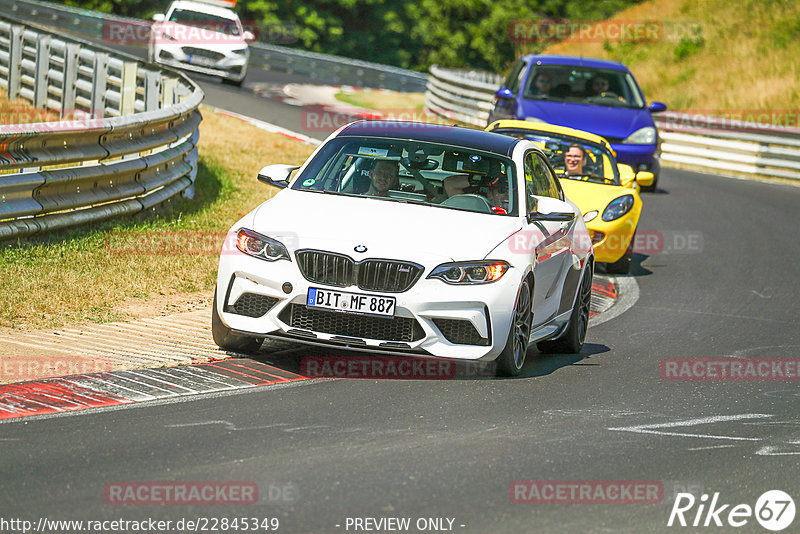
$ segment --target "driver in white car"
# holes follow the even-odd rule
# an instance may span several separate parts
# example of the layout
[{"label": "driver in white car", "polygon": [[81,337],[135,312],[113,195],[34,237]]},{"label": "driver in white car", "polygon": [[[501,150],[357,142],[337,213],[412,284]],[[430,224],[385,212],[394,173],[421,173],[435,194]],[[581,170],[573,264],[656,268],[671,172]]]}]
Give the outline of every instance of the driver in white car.
[{"label": "driver in white car", "polygon": [[380,160],[374,166],[371,173],[371,184],[369,189],[365,194],[369,196],[386,197],[390,196],[388,191],[393,188],[397,188],[399,181],[399,170],[397,162],[388,160]]}]

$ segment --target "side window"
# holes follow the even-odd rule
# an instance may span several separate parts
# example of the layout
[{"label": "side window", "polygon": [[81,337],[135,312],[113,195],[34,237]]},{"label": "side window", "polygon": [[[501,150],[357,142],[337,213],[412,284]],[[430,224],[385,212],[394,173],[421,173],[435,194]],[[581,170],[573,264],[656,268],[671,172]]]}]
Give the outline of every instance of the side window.
[{"label": "side window", "polygon": [[548,181],[548,174],[546,166],[543,166],[543,162],[539,158],[537,154],[533,152],[529,152],[528,156],[530,157],[533,176],[533,185],[536,195],[541,196],[551,196],[550,191],[550,185]]},{"label": "side window", "polygon": [[520,86],[522,78],[524,75],[526,63],[519,59],[513,66],[509,74],[504,82],[504,86],[514,94],[516,94]]},{"label": "side window", "polygon": [[542,193],[546,196],[558,199],[561,199],[560,189],[553,174],[550,169],[550,168],[541,156],[537,156],[539,163],[539,168],[541,169],[546,185],[546,193]]},{"label": "side window", "polygon": [[533,197],[538,195],[535,176],[535,169],[536,165],[535,160],[535,154],[532,152],[528,152],[524,158],[525,187],[526,209],[526,213],[531,213],[533,206]]}]

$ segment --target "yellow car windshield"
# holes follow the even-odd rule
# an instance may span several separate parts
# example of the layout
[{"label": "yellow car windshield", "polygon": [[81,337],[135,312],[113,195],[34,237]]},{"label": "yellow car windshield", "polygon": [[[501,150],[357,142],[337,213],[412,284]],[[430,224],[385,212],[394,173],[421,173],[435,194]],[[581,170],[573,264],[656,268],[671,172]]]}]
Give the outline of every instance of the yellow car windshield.
[{"label": "yellow car windshield", "polygon": [[620,180],[615,158],[605,146],[579,138],[555,133],[516,129],[499,128],[492,131],[536,142],[545,151],[558,177],[611,185],[620,185]]}]

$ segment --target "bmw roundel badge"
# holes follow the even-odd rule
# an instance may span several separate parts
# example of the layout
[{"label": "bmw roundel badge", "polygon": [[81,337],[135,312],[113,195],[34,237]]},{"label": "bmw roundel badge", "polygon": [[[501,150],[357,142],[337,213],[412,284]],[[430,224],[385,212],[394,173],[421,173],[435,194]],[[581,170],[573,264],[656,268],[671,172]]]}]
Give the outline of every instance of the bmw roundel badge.
[{"label": "bmw roundel badge", "polygon": [[356,252],[363,253],[367,251],[367,247],[363,245],[358,245],[354,247],[354,249]]}]

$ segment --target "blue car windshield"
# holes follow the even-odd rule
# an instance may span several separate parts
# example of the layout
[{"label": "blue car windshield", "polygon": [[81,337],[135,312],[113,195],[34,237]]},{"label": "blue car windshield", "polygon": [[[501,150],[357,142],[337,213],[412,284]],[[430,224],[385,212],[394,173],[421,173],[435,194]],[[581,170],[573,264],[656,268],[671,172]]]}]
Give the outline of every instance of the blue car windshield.
[{"label": "blue car windshield", "polygon": [[351,196],[417,204],[497,215],[517,215],[518,196],[513,162],[505,157],[462,147],[400,139],[357,137],[340,137],[326,143],[292,185],[292,189],[312,192]]},{"label": "blue car windshield", "polygon": [[628,108],[644,108],[645,102],[630,73],[623,71],[576,66],[556,65],[538,65],[528,78],[523,98],[531,100],[542,100]]}]

